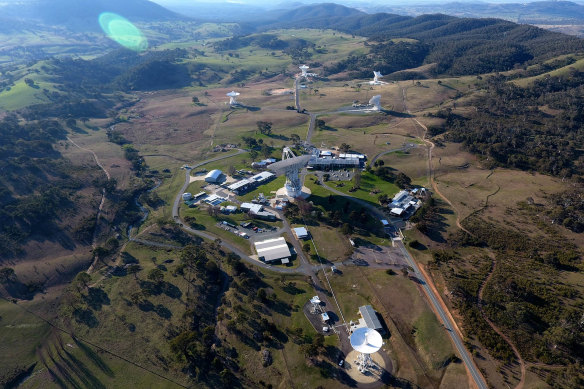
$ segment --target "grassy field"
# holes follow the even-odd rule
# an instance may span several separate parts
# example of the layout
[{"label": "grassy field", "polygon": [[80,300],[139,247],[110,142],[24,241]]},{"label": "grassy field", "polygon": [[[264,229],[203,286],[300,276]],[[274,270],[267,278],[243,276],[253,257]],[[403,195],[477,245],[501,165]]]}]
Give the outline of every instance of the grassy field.
[{"label": "grassy field", "polygon": [[280,176],[266,184],[262,185],[251,191],[243,195],[238,197],[240,201],[250,201],[255,198],[261,193],[263,193],[265,197],[273,197],[276,191],[281,188],[285,186],[286,176]]},{"label": "grassy field", "polygon": [[196,218],[197,228],[198,229],[207,231],[218,236],[222,239],[231,242],[245,252],[251,255],[252,253],[249,240],[243,238],[221,228],[217,226],[217,222],[224,221],[237,225],[244,220],[244,214],[221,215],[216,218],[210,215],[204,210],[199,207],[195,208],[189,208],[182,205],[180,213],[183,218],[187,217],[187,216]]},{"label": "grassy field", "polygon": [[[371,173],[362,171],[361,176],[360,188],[350,193],[350,189],[354,187],[355,183],[354,177],[351,181],[342,181],[343,186],[339,186],[339,183],[332,181],[327,182],[327,185],[349,195],[366,201],[374,205],[379,206],[379,203],[377,199],[379,195],[384,194],[388,195],[389,197],[393,197],[400,189],[393,183],[386,181]],[[371,193],[375,190],[379,190],[379,193]]]}]

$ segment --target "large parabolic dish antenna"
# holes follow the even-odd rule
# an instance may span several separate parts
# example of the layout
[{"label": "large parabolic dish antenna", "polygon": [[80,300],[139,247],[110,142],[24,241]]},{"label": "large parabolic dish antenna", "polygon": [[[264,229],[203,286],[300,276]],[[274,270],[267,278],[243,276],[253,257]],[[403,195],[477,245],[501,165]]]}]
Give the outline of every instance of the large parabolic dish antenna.
[{"label": "large parabolic dish antenna", "polygon": [[241,94],[238,92],[232,91],[226,94],[229,98],[230,96],[230,100],[229,104],[232,105],[237,105],[238,103],[235,98]]},{"label": "large parabolic dish antenna", "polygon": [[350,338],[350,343],[354,350],[360,353],[365,354],[372,354],[377,352],[382,347],[383,341],[381,335],[376,330],[365,327],[359,328],[353,332]]},{"label": "large parabolic dish antenna", "polygon": [[374,96],[370,99],[369,104],[372,108],[374,110],[381,110],[381,105],[380,101],[381,99],[381,95],[377,95],[375,96]]},{"label": "large parabolic dish antenna", "polygon": [[282,161],[277,162],[268,166],[268,169],[273,171],[275,174],[280,175],[285,174],[287,179],[285,186],[287,196],[291,198],[299,197],[302,193],[302,184],[299,175],[300,170],[308,164],[311,158],[311,155],[307,155],[295,156],[291,149],[288,147],[283,148],[283,154]]}]

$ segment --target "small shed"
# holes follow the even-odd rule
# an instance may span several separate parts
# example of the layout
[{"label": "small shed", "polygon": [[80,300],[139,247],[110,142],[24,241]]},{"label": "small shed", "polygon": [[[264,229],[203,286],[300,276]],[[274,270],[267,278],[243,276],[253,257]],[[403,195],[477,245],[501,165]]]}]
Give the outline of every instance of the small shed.
[{"label": "small shed", "polygon": [[309,236],[307,229],[304,227],[297,227],[299,228],[294,228],[293,231],[294,235],[298,238],[296,239],[307,239]]}]

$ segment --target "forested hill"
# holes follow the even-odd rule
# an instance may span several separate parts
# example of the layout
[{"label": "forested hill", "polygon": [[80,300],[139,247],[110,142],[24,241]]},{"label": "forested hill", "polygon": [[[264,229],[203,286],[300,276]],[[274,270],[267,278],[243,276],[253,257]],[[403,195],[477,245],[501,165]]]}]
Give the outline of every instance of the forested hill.
[{"label": "forested hill", "polygon": [[[398,58],[389,58],[381,56],[349,60],[347,66],[342,66],[335,71],[356,70],[360,67],[376,65],[381,69],[389,62],[393,62],[394,66],[385,66],[385,73],[395,71],[430,63],[437,63],[434,72],[438,74],[464,75],[507,70],[530,61],[540,61],[560,55],[577,52],[584,50],[584,40],[574,37],[552,32],[532,26],[518,24],[498,19],[459,18],[440,14],[426,15],[411,17],[385,13],[371,14],[354,13],[341,17],[336,7],[330,8],[330,12],[326,14],[327,5],[319,4],[316,17],[311,5],[295,10],[294,19],[283,17],[263,28],[328,28],[352,34],[368,37],[372,43],[380,42],[386,44],[388,40],[396,38],[410,38],[418,42],[402,43],[403,48],[391,48],[390,52],[398,51],[406,54],[413,49],[416,57],[410,58],[401,66]],[[306,18],[300,18],[299,11],[305,12]]]}]

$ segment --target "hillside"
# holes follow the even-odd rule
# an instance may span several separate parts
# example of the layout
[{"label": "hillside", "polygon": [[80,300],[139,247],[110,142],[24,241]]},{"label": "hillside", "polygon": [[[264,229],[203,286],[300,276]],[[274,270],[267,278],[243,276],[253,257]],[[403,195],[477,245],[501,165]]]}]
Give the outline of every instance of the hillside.
[{"label": "hillside", "polygon": [[[295,19],[282,19],[263,28],[328,28],[369,38],[370,43],[384,45],[379,51],[383,52],[391,44],[402,47],[392,47],[390,51],[399,51],[411,59],[400,64],[401,56],[391,56],[380,54],[347,59],[355,65],[339,66],[333,71],[338,72],[373,66],[387,73],[432,63],[438,65],[433,69],[434,74],[464,75],[508,70],[530,62],[538,62],[555,56],[577,52],[584,49],[584,40],[527,25],[522,25],[498,19],[484,19],[462,18],[438,14],[411,17],[382,13],[372,15],[357,13],[346,16],[338,16],[337,9],[319,5],[315,8],[308,6],[293,11]],[[387,40],[407,38],[417,40],[415,53],[411,53],[411,42],[390,44]],[[314,12],[318,12],[318,17],[312,16]],[[304,18],[299,17],[300,12],[304,14]]]}]

